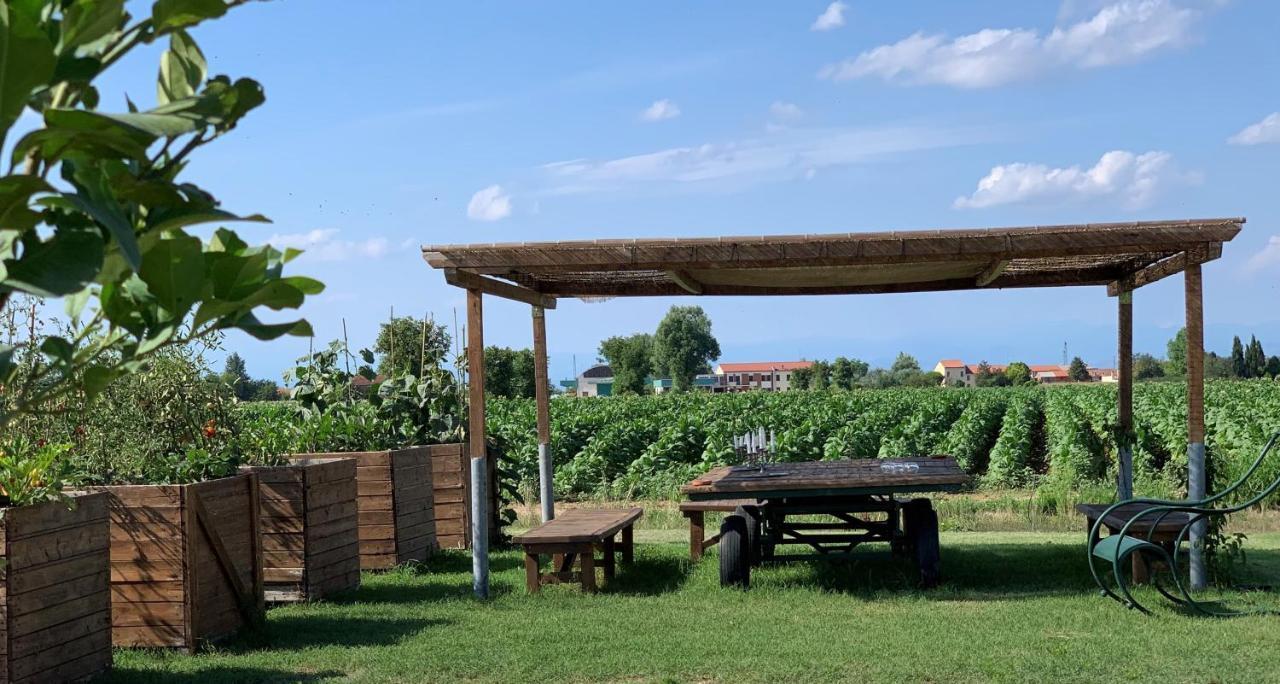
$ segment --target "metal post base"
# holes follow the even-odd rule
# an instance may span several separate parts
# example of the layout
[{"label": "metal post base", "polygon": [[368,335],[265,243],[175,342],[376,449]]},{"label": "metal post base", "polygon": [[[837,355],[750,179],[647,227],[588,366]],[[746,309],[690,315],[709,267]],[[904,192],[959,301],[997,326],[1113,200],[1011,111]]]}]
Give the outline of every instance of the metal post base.
[{"label": "metal post base", "polygon": [[473,589],[477,598],[487,599],[489,595],[489,551],[487,501],[486,477],[487,473],[486,458],[471,458],[470,467],[471,521],[473,568]]},{"label": "metal post base", "polygon": [[544,523],[554,519],[553,471],[549,444],[539,443],[538,452],[540,487],[540,498],[542,519]]}]

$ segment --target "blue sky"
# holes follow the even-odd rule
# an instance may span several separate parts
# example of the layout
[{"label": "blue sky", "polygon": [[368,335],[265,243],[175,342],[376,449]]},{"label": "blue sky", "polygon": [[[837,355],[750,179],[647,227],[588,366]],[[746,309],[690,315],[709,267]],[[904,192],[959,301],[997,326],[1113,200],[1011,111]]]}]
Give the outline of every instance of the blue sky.
[{"label": "blue sky", "polygon": [[[1246,229],[1206,271],[1207,344],[1226,352],[1232,334],[1258,334],[1271,353],[1280,353],[1280,192],[1279,3],[1190,0],[917,2],[541,3],[288,0],[247,6],[194,32],[216,73],[258,78],[266,87],[267,104],[193,163],[191,177],[213,191],[232,211],[265,213],[274,224],[239,226],[249,237],[309,248],[294,270],[326,281],[329,290],[304,308],[321,341],[340,336],[344,318],[353,345],[366,345],[391,311],[452,321],[464,298],[420,259],[419,244],[619,237],[660,237],[1017,225],[1245,215]],[[850,356],[885,365],[902,349],[931,366],[939,357],[1054,363],[1064,346],[1096,366],[1113,363],[1115,306],[1100,288],[847,297],[702,299],[728,361]],[[602,337],[653,329],[668,306],[687,299],[620,299],[599,305],[566,300],[547,318],[554,379],[590,364]],[[1135,295],[1136,348],[1159,353],[1182,320],[1181,279],[1169,279]],[[145,103],[153,97],[158,47],[123,62],[103,87],[105,106],[121,106],[119,92]],[[246,357],[251,374],[274,378],[308,347],[306,339],[261,343],[231,335],[226,344]],[[528,307],[490,299],[487,306],[486,341],[511,347],[531,344]]]}]

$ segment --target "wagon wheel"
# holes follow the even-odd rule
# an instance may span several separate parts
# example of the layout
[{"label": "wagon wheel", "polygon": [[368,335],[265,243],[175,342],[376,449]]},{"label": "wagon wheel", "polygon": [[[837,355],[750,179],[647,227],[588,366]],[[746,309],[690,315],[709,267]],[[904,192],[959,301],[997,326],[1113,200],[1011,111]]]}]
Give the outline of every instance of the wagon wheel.
[{"label": "wagon wheel", "polygon": [[759,509],[754,506],[737,506],[733,515],[740,516],[745,520],[746,532],[745,538],[746,546],[746,552],[749,564],[753,566],[759,566],[762,558],[761,535],[761,525]]},{"label": "wagon wheel", "polygon": [[938,521],[936,512],[930,508],[925,508],[918,513],[917,522],[914,526],[914,542],[916,558],[919,570],[920,586],[924,588],[931,588],[938,585],[941,577],[940,568],[940,547],[938,533]]},{"label": "wagon wheel", "polygon": [[725,517],[720,529],[719,554],[720,581],[721,587],[735,587],[745,589],[749,588],[750,580],[750,567],[747,517],[736,513]]}]

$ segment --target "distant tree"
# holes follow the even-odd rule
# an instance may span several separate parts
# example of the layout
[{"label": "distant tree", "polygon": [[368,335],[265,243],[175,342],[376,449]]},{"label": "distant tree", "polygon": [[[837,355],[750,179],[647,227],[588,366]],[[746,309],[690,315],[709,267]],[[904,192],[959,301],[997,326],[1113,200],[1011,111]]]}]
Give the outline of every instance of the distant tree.
[{"label": "distant tree", "polygon": [[1204,358],[1204,378],[1219,379],[1236,377],[1234,368],[1231,358],[1220,356],[1214,352],[1207,352]]},{"label": "distant tree", "polygon": [[984,359],[978,366],[975,381],[976,386],[981,387],[989,387],[1008,386],[1010,383],[1008,379],[1004,374],[994,372],[990,365]]},{"label": "distant tree", "polygon": [[526,349],[517,350],[504,347],[490,346],[485,348],[485,383],[487,392],[493,395],[514,398],[533,398],[535,393],[534,361],[532,350]]},{"label": "distant tree", "polygon": [[1166,375],[1181,376],[1186,375],[1186,355],[1187,351],[1186,332],[1185,326],[1174,335],[1167,344],[1167,350],[1165,366]]},{"label": "distant tree", "polygon": [[1264,351],[1260,342],[1256,337],[1251,335],[1251,339],[1249,344],[1245,350],[1245,360],[1249,378],[1260,378],[1266,376],[1266,356]]},{"label": "distant tree", "polygon": [[248,374],[245,362],[238,353],[232,352],[226,359],[223,372],[217,379],[229,386],[237,399],[244,401],[251,401],[274,400],[278,398],[275,382],[268,380],[254,380]]},{"label": "distant tree", "polygon": [[1278,376],[1280,376],[1280,356],[1272,356],[1267,359],[1265,367],[1265,372],[1268,377],[1274,379]]},{"label": "distant tree", "polygon": [[451,342],[451,337],[446,329],[433,321],[425,321],[408,316],[394,318],[381,325],[373,348],[379,359],[377,369],[379,373],[388,376],[405,371],[419,377],[422,373],[422,361],[435,368],[448,359]]},{"label": "distant tree", "polygon": [[916,358],[904,352],[899,353],[889,371],[896,373],[904,371],[920,371],[921,369]]},{"label": "distant tree", "polygon": [[1235,336],[1233,339],[1230,358],[1231,372],[1234,377],[1239,378],[1245,378],[1249,377],[1249,369],[1245,359],[1245,354],[1243,345],[1239,336]]},{"label": "distant tree", "polygon": [[1076,356],[1071,361],[1068,371],[1068,376],[1072,381],[1081,382],[1087,382],[1093,380],[1086,364],[1080,357]]},{"label": "distant tree", "polygon": [[615,336],[602,341],[599,347],[599,355],[612,369],[614,380],[614,392],[619,393],[642,394],[646,392],[645,380],[653,374],[654,345],[652,336],[645,333],[638,333],[628,336]]},{"label": "distant tree", "polygon": [[673,389],[683,391],[691,388],[696,374],[707,371],[710,362],[718,359],[722,351],[712,332],[712,322],[700,306],[673,306],[661,322],[654,337],[653,353],[654,369],[671,377]]},{"label": "distant tree", "polygon": [[831,383],[835,386],[842,389],[852,389],[857,379],[866,374],[866,364],[862,362],[840,356],[835,359],[831,365]]},{"label": "distant tree", "polygon": [[234,387],[236,383],[244,383],[250,380],[247,370],[246,364],[242,357],[236,352],[233,352],[226,357],[223,374],[223,379]]},{"label": "distant tree", "polygon": [[1133,372],[1135,379],[1142,380],[1156,378],[1164,376],[1164,370],[1159,360],[1150,354],[1140,353],[1133,356]]},{"label": "distant tree", "polygon": [[[876,368],[871,370],[858,381],[858,386],[875,389],[882,389],[892,387],[901,384],[899,378],[893,373],[881,368]],[[910,373],[910,370],[903,373]]]},{"label": "distant tree", "polygon": [[902,385],[909,387],[937,387],[942,383],[943,377],[940,373],[931,371],[927,372],[918,372],[907,374],[902,378]]},{"label": "distant tree", "polygon": [[1009,364],[1006,369],[1004,374],[1010,384],[1016,386],[1030,384],[1034,381],[1031,375],[1029,366],[1023,362],[1016,361]]},{"label": "distant tree", "polygon": [[831,385],[831,377],[832,373],[831,364],[824,361],[815,361],[811,369],[812,376],[810,382],[810,389],[823,390],[828,389]]},{"label": "distant tree", "polygon": [[809,368],[798,368],[790,372],[791,376],[790,385],[792,389],[796,389],[805,390],[809,389],[813,379],[813,371],[811,367]]}]

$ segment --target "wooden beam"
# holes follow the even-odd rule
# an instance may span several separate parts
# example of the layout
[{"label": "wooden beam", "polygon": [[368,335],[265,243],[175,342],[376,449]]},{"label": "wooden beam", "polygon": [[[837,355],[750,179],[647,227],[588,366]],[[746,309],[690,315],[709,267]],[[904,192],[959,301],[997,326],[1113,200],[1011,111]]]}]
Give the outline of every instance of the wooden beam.
[{"label": "wooden beam", "polygon": [[1009,260],[997,260],[993,262],[976,277],[975,281],[975,285],[980,288],[985,288],[1002,275],[1010,262]]},{"label": "wooden beam", "polygon": [[[1188,496],[1188,500],[1201,500],[1207,495],[1207,478],[1204,436],[1204,358],[1202,273],[1199,263],[1188,266],[1184,273],[1186,317],[1186,363]],[[1207,571],[1204,552],[1205,524],[1202,520],[1192,526],[1189,537],[1190,547],[1189,579],[1193,591],[1207,587]]]},{"label": "wooden beam", "polygon": [[454,269],[444,269],[446,281],[450,284],[465,289],[478,291],[483,293],[548,309],[556,309],[556,297],[513,284],[504,282],[465,271]]},{"label": "wooden beam", "polygon": [[483,317],[483,292],[478,289],[468,289],[467,294],[467,362],[469,395],[468,416],[468,436],[470,463],[470,481],[469,494],[472,513],[473,589],[478,598],[487,598],[489,590],[488,535],[488,522],[492,515],[486,490],[492,490],[492,483],[487,474],[488,469],[485,428],[485,383]]},{"label": "wooden beam", "polygon": [[538,442],[539,472],[539,495],[543,523],[554,519],[553,473],[550,443],[551,439],[548,361],[545,320],[545,310],[536,306],[532,308],[533,331],[533,346],[535,385],[535,400]]},{"label": "wooden beam", "polygon": [[1124,501],[1133,497],[1133,471],[1132,467],[1133,441],[1133,394],[1132,339],[1133,333],[1132,292],[1124,292],[1118,298],[1118,360],[1117,364],[1118,380],[1118,430],[1120,442],[1118,461],[1117,499]]},{"label": "wooden beam", "polygon": [[688,293],[694,295],[700,295],[704,294],[704,286],[694,278],[686,271],[673,270],[668,272],[668,276],[678,285]]},{"label": "wooden beam", "polygon": [[1203,245],[1147,266],[1131,274],[1108,285],[1108,296],[1117,296],[1122,292],[1130,291],[1184,271],[1191,265],[1197,265],[1220,258],[1222,254],[1222,243],[1217,242]]}]

